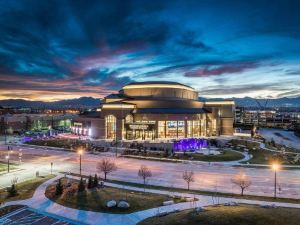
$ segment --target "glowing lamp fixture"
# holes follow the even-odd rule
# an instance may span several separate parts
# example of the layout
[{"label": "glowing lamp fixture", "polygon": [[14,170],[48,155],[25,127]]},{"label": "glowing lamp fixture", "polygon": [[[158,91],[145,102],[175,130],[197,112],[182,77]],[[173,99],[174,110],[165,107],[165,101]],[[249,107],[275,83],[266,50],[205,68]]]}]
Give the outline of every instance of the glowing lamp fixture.
[{"label": "glowing lamp fixture", "polygon": [[78,154],[81,155],[83,154],[83,150],[81,148],[79,151],[78,149]]},{"label": "glowing lamp fixture", "polygon": [[281,166],[277,163],[273,163],[272,165],[272,169],[275,171],[277,171],[280,167]]}]

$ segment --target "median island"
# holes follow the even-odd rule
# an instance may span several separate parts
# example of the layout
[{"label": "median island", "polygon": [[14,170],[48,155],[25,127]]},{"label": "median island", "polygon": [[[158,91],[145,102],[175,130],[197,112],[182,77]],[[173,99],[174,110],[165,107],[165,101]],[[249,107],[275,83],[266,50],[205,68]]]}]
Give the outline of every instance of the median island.
[{"label": "median island", "polygon": [[[72,208],[91,211],[111,213],[129,213],[162,206],[164,202],[168,202],[172,201],[175,203],[187,201],[185,198],[176,197],[159,194],[150,193],[139,191],[135,191],[118,188],[110,187],[104,185],[90,186],[88,181],[81,181],[69,178],[61,178],[60,180],[56,181],[47,187],[45,194],[47,198],[61,205]],[[57,189],[61,189],[58,192]]]},{"label": "median island", "polygon": [[141,151],[128,149],[123,153],[123,157],[130,158],[139,158],[151,160],[168,161],[174,162],[184,160],[197,161],[214,162],[233,161],[240,160],[244,158],[243,154],[237,151],[229,150],[222,150],[217,154],[204,154],[192,152],[175,152],[174,154],[170,155],[163,151]]}]

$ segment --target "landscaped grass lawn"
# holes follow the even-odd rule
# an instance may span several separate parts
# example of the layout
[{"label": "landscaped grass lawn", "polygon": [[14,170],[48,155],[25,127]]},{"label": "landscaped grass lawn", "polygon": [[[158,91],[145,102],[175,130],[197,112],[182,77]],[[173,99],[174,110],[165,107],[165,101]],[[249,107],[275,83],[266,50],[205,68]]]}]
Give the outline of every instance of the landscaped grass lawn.
[{"label": "landscaped grass lawn", "polygon": [[[49,185],[46,190],[46,196],[50,199],[58,203],[67,207],[85,210],[102,212],[117,213],[129,213],[143,210],[156,207],[161,206],[164,201],[173,200],[176,202],[185,201],[182,199],[174,199],[166,195],[155,194],[128,190],[116,188],[109,187],[105,186],[104,188],[86,189],[86,191],[79,193],[76,190],[76,193],[70,197],[63,193],[60,197],[54,196],[55,190],[55,184]],[[130,205],[130,208],[126,209],[117,208],[117,207],[110,208],[106,207],[106,203],[111,200],[114,200],[118,202],[120,200],[127,200]],[[70,179],[72,185],[77,187],[78,181],[72,180]],[[63,178],[61,183],[66,184],[66,180],[67,179]]]},{"label": "landscaped grass lawn", "polygon": [[35,140],[27,141],[26,144],[42,146],[47,146],[60,148],[71,149],[71,148],[79,145],[84,143],[79,140],[65,139],[61,138],[59,139],[51,139],[45,140],[41,139],[39,140]]},{"label": "landscaped grass lawn", "polygon": [[102,151],[106,150],[102,147],[96,146],[91,143],[87,142],[83,140],[76,139],[58,138],[54,138],[50,139],[43,139],[27,141],[26,144],[33,145],[49,147],[63,148],[64,150],[75,151],[79,148],[83,148],[87,150],[88,151]]},{"label": "landscaped grass lawn", "polygon": [[[278,153],[270,151],[263,149],[261,149],[258,143],[244,140],[238,140],[234,139],[229,142],[231,143],[233,147],[232,148],[238,151],[244,151],[245,147],[246,148],[250,151],[247,153],[252,154],[253,158],[248,161],[243,163],[258,164],[270,164],[275,161],[277,161],[285,165],[300,165],[300,162],[294,163],[293,161],[296,155],[288,153],[286,158],[285,158],[278,152]],[[269,147],[266,143],[266,146],[273,149],[279,151],[277,150],[281,149],[282,145],[280,145],[276,144],[277,148],[270,146]],[[287,152],[292,151],[294,153],[295,149],[284,147],[284,148]]]},{"label": "landscaped grass lawn", "polygon": [[300,165],[300,162],[294,163],[292,163],[292,159],[290,156],[289,159],[284,159],[283,156],[278,153],[273,152],[266,150],[252,150],[248,152],[254,157],[249,160],[249,161],[243,163],[258,164],[272,164],[272,162],[276,161],[284,165]]},{"label": "landscaped grass lawn", "polygon": [[[0,163],[0,172],[8,171],[7,170],[7,163],[1,162]],[[16,164],[14,164],[10,163],[10,170],[13,170],[17,168]]]},{"label": "landscaped grass lawn", "polygon": [[[116,180],[107,180],[107,182],[115,183],[116,184],[135,187],[152,189],[159,190],[166,190],[172,192],[179,192],[204,195],[219,197],[227,197],[244,199],[255,200],[267,201],[274,202],[280,202],[295,203],[300,204],[300,199],[292,198],[287,198],[277,197],[276,199],[272,197],[266,196],[247,195],[247,193],[245,193],[243,197],[239,194],[229,193],[216,192],[212,191],[198,190],[189,190],[182,188],[167,187],[165,186],[152,185],[146,184],[145,186],[141,183],[128,182],[124,181]],[[80,177],[80,175],[75,173],[71,173],[70,175]],[[84,175],[81,177],[88,178],[88,176],[84,176]]]},{"label": "landscaped grass lawn", "polygon": [[[215,161],[219,162],[224,161],[232,161],[239,160],[244,158],[244,155],[238,152],[229,150],[226,150],[221,153],[222,154],[216,155],[209,155],[193,154],[189,155],[185,154],[186,155],[182,154],[178,157],[175,158],[182,159],[190,159],[190,157],[194,158],[191,160],[206,161]],[[179,155],[178,153],[177,155]]]},{"label": "landscaped grass lawn", "polygon": [[30,198],[32,197],[36,188],[47,180],[54,177],[54,175],[50,175],[43,177],[39,177],[26,181],[18,183],[16,186],[18,193],[16,196],[12,197],[8,197],[8,193],[6,189],[0,189],[0,202],[5,202],[9,201],[20,200]]},{"label": "landscaped grass lawn", "polygon": [[249,151],[249,155],[250,154],[254,157],[247,161],[251,164],[268,164],[272,163],[273,159],[275,160],[274,153],[274,152],[267,151],[265,150],[255,150],[253,151]]},{"label": "landscaped grass lawn", "polygon": [[[149,158],[149,160],[155,160],[156,157],[159,161],[167,161],[165,162],[171,161],[167,159],[173,159],[199,161],[217,162],[228,161],[232,161],[239,160],[244,158],[243,154],[242,154],[238,152],[229,150],[224,150],[221,154],[217,155],[205,155],[197,153],[184,153],[186,154],[181,153],[177,153],[173,156],[172,157],[168,157],[164,156],[163,152],[148,152],[150,151],[145,152],[143,151],[137,154],[133,154],[133,158],[135,156],[149,157],[153,157],[154,158]],[[129,157],[130,159],[131,154],[125,154],[127,155],[123,157]]]},{"label": "landscaped grass lawn", "polygon": [[300,209],[286,208],[263,208],[259,206],[249,205],[241,205],[239,206],[215,206],[205,207],[206,211],[197,214],[190,210],[186,210],[181,212],[169,214],[169,215],[161,217],[155,217],[149,218],[139,223],[139,225],[300,225]]}]

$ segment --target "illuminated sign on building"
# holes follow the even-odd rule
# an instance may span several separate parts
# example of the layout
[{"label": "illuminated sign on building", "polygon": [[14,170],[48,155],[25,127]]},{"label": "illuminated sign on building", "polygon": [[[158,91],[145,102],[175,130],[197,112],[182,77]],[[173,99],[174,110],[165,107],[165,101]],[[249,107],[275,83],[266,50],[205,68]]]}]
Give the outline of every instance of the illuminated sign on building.
[{"label": "illuminated sign on building", "polygon": [[176,128],[177,126],[180,127],[184,127],[184,121],[167,121],[167,127],[170,128]]},{"label": "illuminated sign on building", "polygon": [[154,125],[155,124],[151,124],[135,123],[128,123],[130,124],[125,124],[125,128],[128,130],[153,130],[155,128]]}]

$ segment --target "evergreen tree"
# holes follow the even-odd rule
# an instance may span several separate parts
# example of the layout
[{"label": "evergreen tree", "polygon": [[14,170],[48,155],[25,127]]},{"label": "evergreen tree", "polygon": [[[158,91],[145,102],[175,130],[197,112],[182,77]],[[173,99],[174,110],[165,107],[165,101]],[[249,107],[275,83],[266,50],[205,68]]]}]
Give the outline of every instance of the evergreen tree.
[{"label": "evergreen tree", "polygon": [[93,187],[95,188],[96,187],[97,189],[99,181],[98,178],[97,174],[95,174],[93,182]]},{"label": "evergreen tree", "polygon": [[82,192],[85,191],[85,187],[86,189],[85,184],[82,178],[81,178],[79,183],[78,186],[78,192]]},{"label": "evergreen tree", "polygon": [[93,188],[93,179],[91,175],[90,175],[88,179],[87,189],[88,188],[89,189]]},{"label": "evergreen tree", "polygon": [[13,184],[12,183],[11,188],[8,189],[9,196],[12,197],[16,196],[17,194],[17,190],[15,184]]},{"label": "evergreen tree", "polygon": [[60,196],[63,192],[63,186],[61,182],[61,179],[59,179],[57,184],[56,185],[55,195],[58,196]]}]

